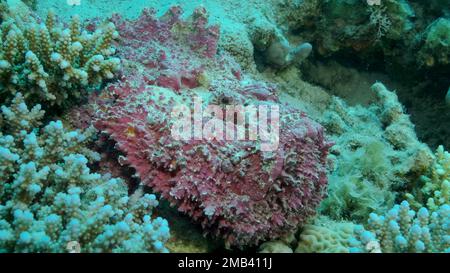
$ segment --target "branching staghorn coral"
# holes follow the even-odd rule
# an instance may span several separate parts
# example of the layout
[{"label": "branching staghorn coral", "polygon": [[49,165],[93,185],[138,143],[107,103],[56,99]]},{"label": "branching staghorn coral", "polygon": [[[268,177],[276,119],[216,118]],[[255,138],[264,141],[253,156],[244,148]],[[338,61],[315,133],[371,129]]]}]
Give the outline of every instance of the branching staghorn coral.
[{"label": "branching staghorn coral", "polygon": [[435,162],[430,168],[429,173],[420,177],[420,183],[412,193],[407,193],[406,197],[413,207],[419,207],[424,204],[432,211],[436,211],[441,205],[450,204],[450,153],[444,150],[444,146],[439,146],[435,154]]},{"label": "branching staghorn coral", "polygon": [[158,205],[155,195],[147,194],[135,198],[129,197],[126,184],[121,180],[91,172],[88,166],[88,158],[95,159],[99,156],[85,148],[84,144],[88,139],[88,133],[81,133],[77,131],[66,131],[60,121],[52,121],[40,130],[41,119],[44,114],[39,105],[29,110],[22,95],[18,92],[10,107],[1,107],[0,133],[0,252],[149,252],[168,252],[164,245],[169,236],[168,222],[160,217],[153,219],[151,215],[152,208]]},{"label": "branching staghorn coral", "polygon": [[374,213],[370,214],[367,229],[359,225],[355,227],[355,231],[356,237],[349,239],[351,252],[383,252],[387,253],[396,252],[426,252],[430,253],[441,252],[450,252],[450,205],[446,204],[441,206],[435,211],[430,213],[428,209],[424,207],[420,208],[417,212],[411,209],[408,201],[403,201],[400,205],[396,205],[383,216],[378,215]]},{"label": "branching staghorn coral", "polygon": [[43,102],[47,104],[61,106],[68,99],[79,98],[87,89],[97,87],[106,80],[112,79],[120,67],[120,59],[113,57],[115,50],[112,46],[113,40],[117,38],[118,34],[113,23],[109,23],[91,33],[83,29],[79,17],[75,16],[67,26],[58,23],[54,11],[50,11],[45,21],[33,18],[23,18],[19,16],[13,16],[3,13],[5,17],[0,27],[0,41],[2,45],[0,49],[0,93],[3,101],[12,98],[17,91],[22,92],[27,102]]}]

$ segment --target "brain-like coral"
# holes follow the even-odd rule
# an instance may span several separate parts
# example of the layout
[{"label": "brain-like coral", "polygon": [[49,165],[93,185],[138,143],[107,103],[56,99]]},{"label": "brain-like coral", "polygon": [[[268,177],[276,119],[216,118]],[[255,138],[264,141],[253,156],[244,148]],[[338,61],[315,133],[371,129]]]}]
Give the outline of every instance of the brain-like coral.
[{"label": "brain-like coral", "polygon": [[305,226],[299,236],[299,240],[298,245],[295,251],[297,253],[349,253],[349,239],[353,237],[355,225],[350,222],[336,222],[328,219],[322,216],[317,218],[314,223]]},{"label": "brain-like coral", "polygon": [[91,172],[88,158],[96,159],[99,155],[87,149],[85,144],[89,139],[89,134],[76,131],[66,131],[61,121],[52,121],[41,129],[41,121],[44,114],[39,105],[29,109],[25,103],[22,95],[18,93],[9,107],[2,106],[0,116],[0,253],[11,252],[167,252],[164,244],[170,235],[166,219],[152,217],[152,209],[159,204],[154,195],[147,194],[141,197],[129,198],[127,185],[121,180]]},{"label": "brain-like coral", "polygon": [[[325,140],[322,127],[302,113],[278,102],[276,88],[269,84],[253,80],[243,73],[237,64],[225,54],[217,54],[218,27],[207,25],[205,9],[200,8],[187,20],[180,19],[181,12],[178,7],[173,7],[162,17],[157,19],[152,11],[146,10],[137,21],[125,21],[118,17],[113,19],[123,38],[117,50],[131,61],[124,65],[134,69],[126,69],[120,82],[110,85],[93,106],[95,110],[96,127],[106,133],[117,143],[116,148],[123,153],[120,162],[134,168],[142,183],[150,186],[182,211],[201,223],[206,232],[223,237],[228,245],[238,246],[253,245],[263,240],[279,237],[293,231],[315,212],[316,207],[324,196],[327,183],[325,165],[329,143]],[[231,105],[280,105],[280,128],[278,148],[273,151],[262,151],[262,141],[247,141],[211,139],[174,139],[171,134],[171,126],[175,123],[171,111],[176,105],[185,105],[189,111],[193,110],[193,102],[201,98],[204,106],[215,104],[222,110]],[[217,116],[211,117],[203,116],[203,121],[216,119],[225,122],[234,128],[249,129],[238,121]]]},{"label": "brain-like coral", "polygon": [[120,59],[113,57],[115,50],[112,44],[114,39],[118,37],[114,24],[110,23],[99,27],[92,34],[83,27],[79,17],[74,16],[70,22],[65,25],[58,22],[54,11],[49,11],[47,18],[43,20],[29,16],[12,15],[4,12],[4,19],[0,26],[0,81],[0,87],[1,101],[3,102],[13,98],[16,92],[22,92],[27,102],[44,102],[48,105],[60,106],[67,103],[70,99],[80,98],[87,89],[97,87],[105,81],[113,78],[120,66]]},{"label": "brain-like coral", "polygon": [[285,242],[281,241],[270,241],[262,244],[259,249],[259,253],[293,253],[293,251]]}]

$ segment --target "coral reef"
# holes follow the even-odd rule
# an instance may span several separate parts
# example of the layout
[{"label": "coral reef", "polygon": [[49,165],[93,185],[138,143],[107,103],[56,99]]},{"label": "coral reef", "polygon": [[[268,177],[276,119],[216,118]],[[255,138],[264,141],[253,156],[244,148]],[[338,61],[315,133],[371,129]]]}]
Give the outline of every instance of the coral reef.
[{"label": "coral reef", "polygon": [[[283,21],[291,31],[290,40],[298,39],[307,41],[314,45],[314,59],[310,58],[305,64],[335,61],[355,69],[357,74],[364,73],[383,73],[395,82],[400,100],[408,108],[420,139],[428,144],[434,149],[441,145],[448,149],[450,142],[445,136],[450,133],[450,112],[442,99],[450,84],[448,73],[450,66],[448,62],[449,52],[448,34],[449,8],[448,1],[430,1],[426,2],[413,0],[403,1],[381,1],[380,5],[369,6],[366,1],[328,1],[306,0],[304,1],[290,1],[282,12],[287,15],[287,19]],[[316,70],[308,71],[309,67],[302,66],[302,71],[319,79],[324,74],[317,74]],[[351,100],[358,100],[365,95],[363,91],[359,94],[355,92]],[[338,84],[342,85],[346,79],[341,79]],[[303,78],[309,82],[311,77]],[[353,11],[349,15],[348,10]]]},{"label": "coral reef", "polygon": [[427,29],[423,35],[423,44],[419,52],[419,63],[429,67],[436,66],[443,66],[450,65],[450,19],[443,18],[439,18],[429,25]]},{"label": "coral reef", "polygon": [[299,240],[298,245],[295,251],[297,253],[349,253],[349,239],[353,237],[354,235],[353,231],[355,227],[355,224],[348,222],[336,222],[322,216],[315,219],[314,223],[304,226],[299,236]]},{"label": "coral reef", "polygon": [[[426,82],[430,85],[437,83],[432,80],[448,85],[448,81],[443,74],[449,67],[449,28],[448,5],[438,1],[427,5],[409,0],[381,0],[379,5],[369,5],[367,1],[351,0],[334,0],[328,1],[306,0],[298,4],[292,3],[286,7],[287,23],[292,30],[299,33],[301,39],[306,40],[315,45],[315,53],[322,57],[339,59],[344,63],[349,60],[363,68],[370,67],[376,70],[386,71],[392,78],[401,79],[405,84],[413,86],[422,82]],[[434,12],[429,8],[433,6]]]},{"label": "coral reef", "polygon": [[113,78],[120,67],[120,59],[113,57],[115,50],[112,44],[113,40],[119,36],[113,23],[109,23],[97,29],[94,33],[90,33],[82,27],[79,17],[74,16],[68,25],[58,24],[54,11],[49,11],[48,17],[44,20],[30,16],[11,15],[7,12],[3,12],[2,17],[4,17],[0,27],[0,36],[2,43],[0,50],[0,90],[1,98],[0,102],[4,102],[14,97],[15,92],[22,92],[27,102],[38,103],[45,103],[46,108],[51,105],[61,106],[72,100],[81,98],[86,90],[99,87],[103,82]]},{"label": "coral reef", "polygon": [[259,253],[293,253],[293,251],[285,242],[281,241],[269,241],[271,242],[266,242],[261,245],[259,249]]},{"label": "coral reef", "polygon": [[325,127],[331,138],[336,144],[332,149],[330,158],[335,164],[334,170],[329,175],[329,196],[322,204],[322,212],[337,220],[345,219],[359,222],[365,221],[370,212],[381,212],[393,206],[396,193],[404,191],[410,186],[411,182],[418,178],[430,168],[433,163],[433,155],[426,145],[418,141],[413,126],[394,92],[388,91],[383,84],[377,83],[371,87],[377,100],[368,107],[358,106],[350,107],[338,98],[334,98],[321,118],[321,122]]},{"label": "coral reef", "polygon": [[0,124],[0,214],[0,252],[163,252],[167,251],[164,245],[169,236],[168,222],[161,218],[152,219],[152,209],[158,205],[155,195],[147,194],[141,197],[137,196],[128,197],[128,187],[122,180],[90,172],[88,158],[97,159],[99,155],[85,148],[85,142],[89,140],[89,132],[65,131],[61,121],[52,121],[41,129],[41,121],[44,114],[39,104],[29,110],[21,93],[17,93],[10,107],[2,106]]},{"label": "coral reef", "polygon": [[322,212],[337,220],[344,219],[359,221],[364,221],[370,212],[382,210],[387,206],[392,206],[395,197],[395,193],[391,192],[391,187],[394,181],[390,181],[389,178],[396,178],[389,168],[392,166],[383,151],[386,148],[384,143],[369,139],[367,143],[362,144],[363,146],[352,151],[351,149],[340,152],[336,165],[336,170],[329,175],[329,193],[328,198],[323,201],[321,205]]},{"label": "coral reef", "polygon": [[[307,118],[305,114],[288,106],[280,109],[281,126],[278,149],[272,152],[266,152],[261,149],[262,141],[184,139],[174,140],[171,135],[171,127],[174,121],[170,114],[173,107],[179,104],[186,105],[190,112],[196,99],[200,97],[204,102],[204,106],[211,104],[220,105],[222,110],[228,105],[269,105],[278,102],[275,89],[268,84],[250,79],[226,54],[216,55],[218,32],[216,26],[207,26],[205,9],[200,8],[186,21],[180,19],[181,11],[178,7],[173,7],[160,19],[156,18],[151,10],[146,10],[137,21],[128,21],[117,18],[113,19],[124,38],[118,48],[131,62],[127,66],[139,68],[139,75],[125,72],[121,81],[110,85],[98,100],[95,126],[117,142],[116,148],[125,154],[119,161],[133,167],[142,183],[149,186],[195,220],[201,223],[206,232],[223,237],[229,246],[242,246],[258,244],[262,240],[275,239],[292,232],[312,214],[322,198],[326,187],[325,162],[330,143],[326,142],[320,125]],[[234,128],[243,128],[239,123],[228,122]]]},{"label": "coral reef", "polygon": [[361,226],[355,227],[355,231],[356,237],[350,239],[349,242],[351,246],[349,250],[352,252],[382,252],[386,253],[397,252],[413,252],[417,253],[428,252],[450,252],[450,239],[449,234],[450,208],[449,204],[442,205],[435,211],[431,213],[427,208],[423,207],[416,211],[411,209],[407,201],[403,201],[400,205],[396,205],[383,216],[372,213],[368,221],[368,231]]},{"label": "coral reef", "polygon": [[[134,1],[132,9],[126,1],[118,1],[112,6],[106,1],[89,1],[89,9],[71,5],[77,1],[22,1],[36,5],[41,18],[19,0],[0,1],[0,105],[0,194],[0,252],[222,252],[237,248],[264,253],[383,252],[450,252],[449,225],[449,140],[449,31],[450,7],[445,0],[369,0],[228,0],[196,0]],[[261,136],[255,140],[223,140],[218,132],[250,133],[255,122],[238,106],[279,106],[280,129],[279,134],[268,141]],[[50,6],[58,7],[60,22],[52,12],[43,20]],[[188,130],[185,134],[174,135],[174,128]],[[422,141],[437,149],[434,155]],[[68,132],[68,124],[81,130]],[[181,6],[188,10],[191,16],[184,16]],[[137,16],[144,5],[155,8],[145,10]],[[262,149],[276,143],[274,150]],[[84,103],[72,109],[73,102]],[[81,17],[71,16],[78,11]]]},{"label": "coral reef", "polygon": [[283,39],[282,41],[273,42],[268,48],[265,54],[266,61],[270,64],[276,67],[281,68],[285,67],[295,62],[299,63],[300,62],[305,59],[309,56],[312,50],[312,45],[309,43],[304,43],[296,47],[291,47],[287,40]]},{"label": "coral reef", "polygon": [[[236,24],[233,28],[229,29],[225,29],[221,28],[221,33],[219,41],[222,49],[223,49],[231,55],[232,55],[236,62],[240,64],[244,69],[252,70],[256,70],[254,61],[255,55],[255,46],[252,40],[252,35],[257,36],[257,35],[247,29],[245,25],[240,24]],[[261,43],[265,43],[264,38],[261,38]]]},{"label": "coral reef", "polygon": [[300,230],[298,235],[293,238],[283,238],[283,240],[270,241],[262,244],[259,249],[259,253],[344,253],[350,253],[350,241],[355,235],[354,230],[357,225],[352,222],[340,222],[331,220],[328,216],[320,215],[316,217],[309,223],[299,228]]},{"label": "coral reef", "polygon": [[415,184],[411,192],[406,194],[406,197],[413,207],[418,208],[425,204],[431,211],[436,211],[441,205],[450,204],[450,153],[444,150],[443,146],[439,146],[435,154],[435,161],[428,172],[421,176],[418,184]]},{"label": "coral reef", "polygon": [[299,7],[292,8],[289,16],[291,24],[291,28],[298,29],[305,29],[304,36],[311,36],[309,39],[319,46],[318,51],[321,55],[329,55],[341,51],[349,50],[361,53],[372,51],[380,45],[387,44],[391,41],[398,41],[403,39],[414,28],[411,19],[414,15],[414,12],[406,0],[397,1],[391,0],[381,1],[381,5],[369,5],[366,1],[352,0],[343,1],[339,0],[324,1],[310,0],[304,0]]}]

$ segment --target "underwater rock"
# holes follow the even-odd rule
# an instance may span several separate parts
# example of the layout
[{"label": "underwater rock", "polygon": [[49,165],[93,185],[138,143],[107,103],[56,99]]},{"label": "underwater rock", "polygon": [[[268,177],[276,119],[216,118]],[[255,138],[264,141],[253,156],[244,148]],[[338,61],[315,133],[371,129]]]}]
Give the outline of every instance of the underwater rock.
[{"label": "underwater rock", "polygon": [[290,46],[287,40],[283,39],[280,41],[274,42],[267,50],[265,53],[266,55],[266,61],[270,64],[276,67],[281,68],[285,67],[295,62],[299,63],[305,59],[311,54],[312,50],[312,45],[309,43],[303,43],[296,47]]},{"label": "underwater rock", "polygon": [[355,225],[351,222],[341,222],[333,221],[324,216],[320,216],[312,223],[305,226],[302,230],[299,236],[299,241],[294,253],[349,253],[349,239],[353,237]]},{"label": "underwater rock", "polygon": [[[197,9],[188,20],[181,20],[181,8],[173,7],[162,18],[156,18],[153,11],[147,9],[137,21],[125,21],[117,16],[113,19],[123,38],[118,46],[118,52],[133,62],[132,67],[138,67],[138,75],[126,69],[120,82],[108,86],[106,91],[98,98],[95,126],[117,142],[116,148],[125,154],[119,162],[134,168],[142,184],[148,185],[183,212],[201,224],[205,232],[224,238],[227,245],[240,247],[258,244],[261,240],[275,239],[293,232],[313,214],[325,193],[327,182],[325,166],[328,150],[331,144],[325,140],[322,127],[310,119],[305,114],[286,105],[280,105],[280,127],[278,148],[272,151],[264,151],[262,141],[247,141],[211,139],[187,139],[175,140],[170,133],[175,119],[170,115],[173,107],[180,104],[186,105],[190,112],[196,99],[201,98],[205,105],[219,105],[223,111],[229,105],[279,105],[276,89],[271,85],[250,79],[226,53],[217,54],[218,27],[207,25],[206,12],[203,8]],[[233,127],[248,130],[236,121],[219,119]]]},{"label": "underwater rock", "polygon": [[411,192],[408,192],[405,196],[413,208],[417,209],[425,205],[429,209],[432,211],[436,211],[441,205],[450,204],[450,153],[444,150],[444,146],[440,145],[435,154],[435,159],[432,165],[428,171],[422,175]]},{"label": "underwater rock", "polygon": [[237,63],[239,63],[243,69],[254,70],[255,68],[254,57],[255,59],[255,47],[252,43],[251,36],[252,33],[248,33],[248,31],[244,25],[239,24],[232,28],[222,29],[221,28],[220,47],[234,57]]}]

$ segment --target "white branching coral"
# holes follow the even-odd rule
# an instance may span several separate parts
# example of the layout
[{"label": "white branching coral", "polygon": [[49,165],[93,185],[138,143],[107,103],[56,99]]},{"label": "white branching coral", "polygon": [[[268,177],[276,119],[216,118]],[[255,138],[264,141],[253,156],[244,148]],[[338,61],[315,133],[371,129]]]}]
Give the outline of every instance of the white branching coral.
[{"label": "white branching coral", "polygon": [[420,177],[419,186],[418,184],[412,193],[407,193],[406,196],[408,200],[414,207],[418,207],[422,204],[425,204],[430,210],[435,211],[442,205],[446,204],[450,204],[450,153],[444,150],[444,146],[439,146],[435,154],[435,161],[428,173]]},{"label": "white branching coral", "polygon": [[39,105],[29,110],[22,95],[18,92],[10,107],[3,106],[1,110],[0,130],[0,252],[71,252],[75,251],[88,252],[168,252],[164,245],[169,237],[169,228],[166,219],[152,217],[152,209],[159,204],[153,194],[145,194],[138,198],[129,198],[127,185],[121,180],[90,172],[88,159],[98,159],[98,155],[86,148],[85,143],[88,139],[88,133],[65,130],[61,121],[53,121],[39,130],[43,113]]},{"label": "white branching coral", "polygon": [[370,11],[370,24],[374,26],[376,30],[376,39],[378,40],[385,36],[392,24],[391,20],[388,16],[387,9],[385,6],[381,6],[381,4],[377,4],[379,5],[370,5],[369,9]]},{"label": "white branching coral", "polygon": [[83,29],[79,16],[74,16],[67,26],[58,23],[54,11],[49,11],[47,18],[42,21],[32,17],[28,18],[14,17],[4,12],[5,17],[0,27],[0,41],[2,45],[0,49],[0,88],[1,100],[12,98],[17,91],[22,92],[27,102],[46,102],[47,104],[60,106],[72,98],[79,98],[88,89],[97,87],[106,80],[112,79],[120,67],[120,59],[113,57],[115,50],[112,44],[114,39],[118,39],[118,34],[113,23],[109,23],[97,29],[93,34]]},{"label": "white branching coral", "polygon": [[450,252],[450,225],[450,205],[446,204],[441,206],[432,213],[427,208],[423,207],[416,211],[412,209],[407,201],[403,201],[400,205],[396,205],[384,215],[370,214],[368,222],[367,229],[359,225],[354,228],[356,237],[349,239],[350,249],[351,252],[381,252],[387,253],[398,252],[412,252],[419,253],[426,252],[430,253],[441,252]]}]

